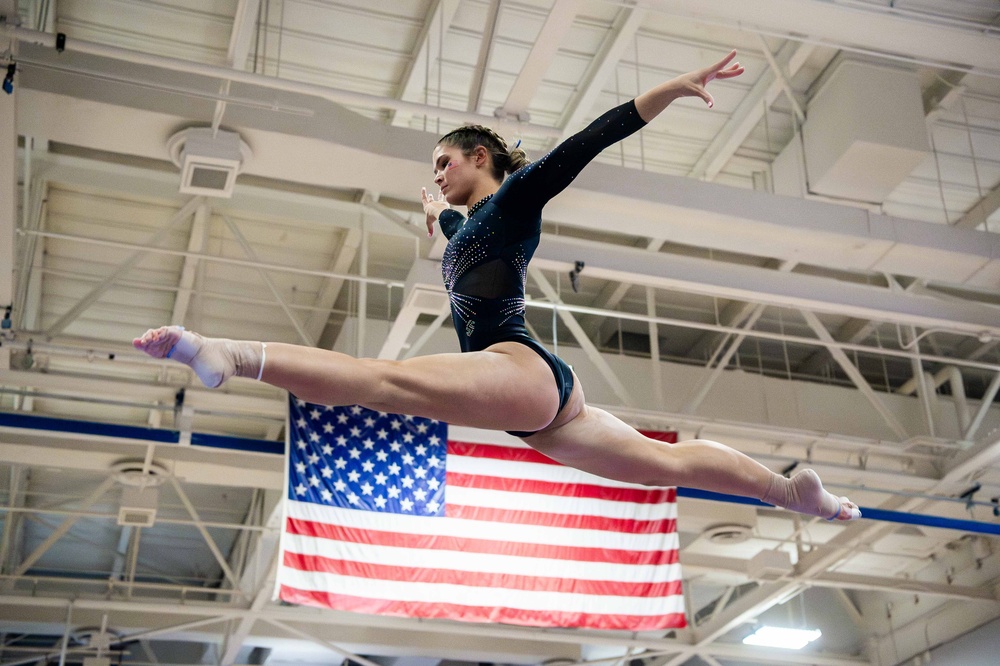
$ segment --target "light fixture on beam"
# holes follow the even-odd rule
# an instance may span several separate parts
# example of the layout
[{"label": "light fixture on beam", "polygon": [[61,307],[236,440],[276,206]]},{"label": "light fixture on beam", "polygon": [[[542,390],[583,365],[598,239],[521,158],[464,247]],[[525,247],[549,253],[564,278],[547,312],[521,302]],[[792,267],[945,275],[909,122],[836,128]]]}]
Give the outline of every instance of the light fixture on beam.
[{"label": "light fixture on beam", "polygon": [[761,626],[752,634],[743,639],[743,643],[749,645],[798,650],[819,638],[823,633],[818,629],[799,629],[770,626]]},{"label": "light fixture on beam", "polygon": [[228,198],[232,196],[236,178],[252,155],[251,150],[238,133],[210,128],[189,128],[174,134],[166,144],[173,161],[181,170],[180,192],[186,194]]},{"label": "light fixture on beam", "polygon": [[155,523],[158,506],[159,487],[166,479],[167,470],[157,463],[134,460],[125,460],[113,465],[112,469],[115,473],[115,480],[123,487],[117,523],[124,527],[152,527]]}]

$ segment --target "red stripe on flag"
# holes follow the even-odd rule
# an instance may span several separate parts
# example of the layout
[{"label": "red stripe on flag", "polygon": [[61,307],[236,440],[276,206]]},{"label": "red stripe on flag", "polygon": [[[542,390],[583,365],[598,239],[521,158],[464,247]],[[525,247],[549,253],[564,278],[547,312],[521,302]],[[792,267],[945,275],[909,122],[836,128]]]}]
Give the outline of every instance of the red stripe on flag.
[{"label": "red stripe on flag", "polygon": [[646,504],[657,504],[676,501],[676,488],[660,488],[647,490],[635,488],[602,486],[593,484],[565,483],[527,479],[486,476],[478,474],[468,474],[448,471],[445,476],[448,485],[482,489],[499,490],[513,492],[542,494],[563,497],[574,497]]},{"label": "red stripe on flag", "polygon": [[633,565],[651,565],[674,564],[679,560],[677,550],[638,551],[604,548],[595,548],[474,539],[440,535],[408,534],[347,527],[314,521],[304,520],[288,517],[286,527],[286,533],[345,542],[391,547],[498,554],[522,557],[615,563]]},{"label": "red stripe on flag", "polygon": [[547,464],[561,466],[559,463],[533,449],[527,448],[513,447],[476,443],[468,443],[449,440],[447,444],[448,455],[457,455],[469,457],[521,462]]},{"label": "red stripe on flag", "polygon": [[597,596],[622,596],[646,598],[666,597],[680,594],[682,590],[680,580],[656,583],[636,583],[613,581],[462,571],[449,569],[422,567],[402,567],[307,555],[285,551],[283,560],[286,567],[308,572],[313,571],[359,578],[466,586],[474,588],[512,589],[559,593],[582,594]]},{"label": "red stripe on flag", "polygon": [[491,507],[483,507],[460,505],[448,503],[446,507],[446,517],[499,523],[518,524],[604,531],[631,534],[664,534],[676,532],[676,519],[647,520],[623,519],[574,514],[556,514],[540,512],[498,509]]},{"label": "red stripe on flag", "polygon": [[678,433],[675,431],[657,431],[639,430],[640,434],[655,440],[667,443],[677,443],[678,439]]},{"label": "red stripe on flag", "polygon": [[645,631],[686,627],[686,621],[683,613],[672,613],[654,616],[597,614],[526,610],[500,607],[485,607],[429,602],[415,602],[375,599],[297,589],[283,584],[280,588],[280,598],[286,602],[361,613],[423,618],[459,620],[474,622],[507,623],[531,626],[550,627],[554,626],[612,630]]},{"label": "red stripe on flag", "polygon": [[[531,448],[513,447],[507,446],[464,442],[448,440],[448,454],[515,461],[558,465],[562,464]],[[676,443],[678,439],[678,433],[674,431],[657,431],[639,430],[640,434],[655,440],[670,444]]]}]

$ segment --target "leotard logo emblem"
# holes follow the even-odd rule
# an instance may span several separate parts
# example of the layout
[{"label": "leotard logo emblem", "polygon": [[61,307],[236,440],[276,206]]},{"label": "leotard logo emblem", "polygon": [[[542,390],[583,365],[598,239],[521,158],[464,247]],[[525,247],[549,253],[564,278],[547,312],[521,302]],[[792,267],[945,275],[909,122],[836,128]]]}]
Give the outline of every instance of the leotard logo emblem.
[{"label": "leotard logo emblem", "polygon": [[473,333],[474,327],[474,320],[469,320],[466,325],[465,332],[467,337],[471,337]]}]

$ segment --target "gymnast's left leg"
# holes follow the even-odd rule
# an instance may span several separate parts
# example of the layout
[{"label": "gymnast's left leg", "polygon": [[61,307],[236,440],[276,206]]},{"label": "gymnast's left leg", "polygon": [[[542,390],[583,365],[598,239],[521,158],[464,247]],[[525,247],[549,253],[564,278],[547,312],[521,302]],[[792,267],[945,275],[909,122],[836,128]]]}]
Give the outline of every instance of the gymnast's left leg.
[{"label": "gymnast's left leg", "polygon": [[669,444],[646,437],[608,412],[585,404],[581,388],[577,381],[570,400],[552,425],[524,439],[526,443],[542,453],[564,464],[600,476],[625,482],[656,486],[680,486],[753,498],[794,511],[833,520],[851,520],[861,516],[857,506],[844,497],[838,498],[824,489],[818,475],[808,468],[788,478],[775,473],[743,453],[717,442],[698,439]]}]

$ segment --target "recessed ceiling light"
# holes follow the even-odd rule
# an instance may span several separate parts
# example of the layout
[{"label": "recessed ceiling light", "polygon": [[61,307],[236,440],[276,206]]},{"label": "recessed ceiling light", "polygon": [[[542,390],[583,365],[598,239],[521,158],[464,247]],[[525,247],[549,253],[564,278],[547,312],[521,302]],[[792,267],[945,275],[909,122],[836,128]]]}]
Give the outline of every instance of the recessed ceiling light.
[{"label": "recessed ceiling light", "polygon": [[763,626],[743,640],[743,644],[790,649],[801,649],[811,642],[817,639],[822,635],[820,629],[797,629],[768,626]]}]

